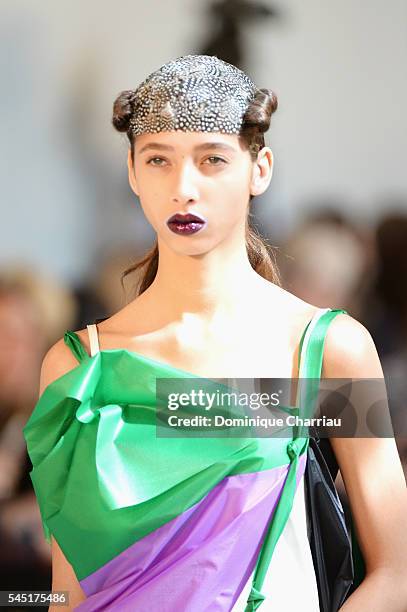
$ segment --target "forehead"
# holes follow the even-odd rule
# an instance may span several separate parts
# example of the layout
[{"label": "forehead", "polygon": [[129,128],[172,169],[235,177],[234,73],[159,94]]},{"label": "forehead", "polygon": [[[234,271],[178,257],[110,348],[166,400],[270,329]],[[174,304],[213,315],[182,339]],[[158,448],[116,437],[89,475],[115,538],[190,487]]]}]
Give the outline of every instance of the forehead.
[{"label": "forehead", "polygon": [[220,132],[187,132],[179,130],[175,131],[142,134],[135,137],[135,149],[136,153],[141,154],[148,151],[158,150],[181,153],[210,150],[217,150],[236,154],[242,151],[241,141],[238,135],[234,134],[224,134]]}]

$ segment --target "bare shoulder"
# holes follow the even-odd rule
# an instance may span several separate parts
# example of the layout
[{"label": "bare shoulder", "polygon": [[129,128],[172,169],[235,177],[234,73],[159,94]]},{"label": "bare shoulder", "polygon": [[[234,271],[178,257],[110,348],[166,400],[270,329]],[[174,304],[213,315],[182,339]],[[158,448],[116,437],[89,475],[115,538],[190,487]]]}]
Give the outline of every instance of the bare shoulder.
[{"label": "bare shoulder", "polygon": [[292,331],[294,337],[298,337],[299,332],[304,329],[307,324],[312,318],[317,311],[318,307],[303,300],[289,291],[283,288],[268,282],[269,306],[268,304],[269,311],[274,312],[279,324],[285,320],[288,326]]},{"label": "bare shoulder", "polygon": [[[325,337],[323,367],[323,376],[343,378],[381,378],[383,374],[377,350],[373,339],[368,329],[359,321],[347,313],[338,313],[330,323]],[[280,296],[280,310],[284,310],[293,322],[293,327],[302,326],[317,312],[318,307],[306,302],[279,286],[277,295]]]},{"label": "bare shoulder", "polygon": [[323,375],[327,377],[360,378],[383,378],[382,367],[374,341],[368,329],[360,321],[345,313],[340,313],[331,321],[326,334],[324,349]]},{"label": "bare shoulder", "polygon": [[[137,334],[139,329],[149,328],[153,326],[154,316],[157,312],[163,309],[162,304],[156,308],[157,300],[148,298],[148,290],[137,297],[123,307],[102,320],[97,325],[99,333],[117,335],[121,335],[126,330],[131,329]],[[80,339],[87,341],[87,330],[82,334],[86,337]]]},{"label": "bare shoulder", "polygon": [[[78,361],[64,341],[63,337],[49,348],[43,359],[41,368],[39,390],[39,395],[40,397],[47,386],[71,370],[78,366]],[[88,350],[87,343],[87,329],[76,331],[87,351]]]},{"label": "bare shoulder", "polygon": [[[347,313],[338,313],[330,323],[325,337],[322,376],[335,378],[383,378],[382,367],[374,341],[368,329],[359,321]],[[295,338],[319,308],[299,298],[283,288],[273,286],[271,293],[272,298],[278,296],[278,310],[288,317]]]}]

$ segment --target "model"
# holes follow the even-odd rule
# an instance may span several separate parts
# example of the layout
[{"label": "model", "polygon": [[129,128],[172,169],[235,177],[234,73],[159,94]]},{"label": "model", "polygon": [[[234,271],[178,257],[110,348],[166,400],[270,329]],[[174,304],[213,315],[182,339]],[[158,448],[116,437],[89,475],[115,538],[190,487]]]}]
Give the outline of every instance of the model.
[{"label": "model", "polygon": [[[53,589],[70,591],[70,609],[166,612],[265,611],[318,610],[318,593],[307,537],[303,487],[308,441],[301,428],[291,428],[289,437],[158,435],[156,382],[168,378],[195,383],[225,379],[308,378],[383,378],[381,366],[370,332],[342,309],[315,308],[282,288],[270,252],[250,224],[250,200],[267,189],[273,172],[273,153],[263,140],[278,100],[272,91],[258,88],[244,72],[212,56],[188,55],[164,64],[135,89],[122,92],[114,102],[113,125],[129,138],[128,171],[130,185],[158,239],[145,259],[138,296],[113,316],[76,332],[70,331],[48,351],[42,366],[39,401],[24,431],[33,465],[32,477],[53,559]],[[404,477],[393,438],[333,438],[332,443],[348,493],[367,569],[366,578],[340,609],[346,612],[374,611],[403,612],[407,609],[407,582],[401,579],[407,556],[405,518],[407,506]],[[297,396],[285,409],[301,415],[307,411],[305,388],[298,384]]]}]

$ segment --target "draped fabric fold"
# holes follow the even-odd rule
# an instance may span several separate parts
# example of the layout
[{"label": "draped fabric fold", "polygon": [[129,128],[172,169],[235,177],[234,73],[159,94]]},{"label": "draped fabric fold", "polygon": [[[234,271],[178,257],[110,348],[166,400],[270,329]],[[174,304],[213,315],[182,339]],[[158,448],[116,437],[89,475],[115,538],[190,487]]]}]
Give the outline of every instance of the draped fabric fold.
[{"label": "draped fabric fold", "polygon": [[75,333],[67,332],[65,339],[80,361],[78,366],[48,385],[23,430],[33,467],[31,474],[48,542],[52,534],[59,544],[88,597],[78,610],[103,610],[113,603],[122,610],[147,609],[163,612],[177,610],[230,611],[253,570],[254,578],[245,612],[256,611],[264,599],[261,589],[274,548],[289,516],[296,489],[305,469],[308,438],[290,430],[286,437],[261,438],[245,437],[157,437],[156,406],[156,380],[160,377],[199,379],[192,374],[123,349],[101,351],[92,357],[83,353]]}]

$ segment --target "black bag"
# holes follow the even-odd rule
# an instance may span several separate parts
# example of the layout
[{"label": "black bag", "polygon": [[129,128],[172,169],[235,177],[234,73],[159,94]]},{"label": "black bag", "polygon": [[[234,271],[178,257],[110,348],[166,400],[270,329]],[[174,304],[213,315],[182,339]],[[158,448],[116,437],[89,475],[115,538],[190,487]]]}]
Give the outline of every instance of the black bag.
[{"label": "black bag", "polygon": [[305,494],[308,523],[308,534],[317,582],[320,607],[321,612],[337,612],[345,600],[354,578],[354,573],[351,541],[346,527],[344,511],[334,483],[338,470],[338,466],[328,438],[320,439],[314,429],[310,434],[306,468],[304,476]]}]

